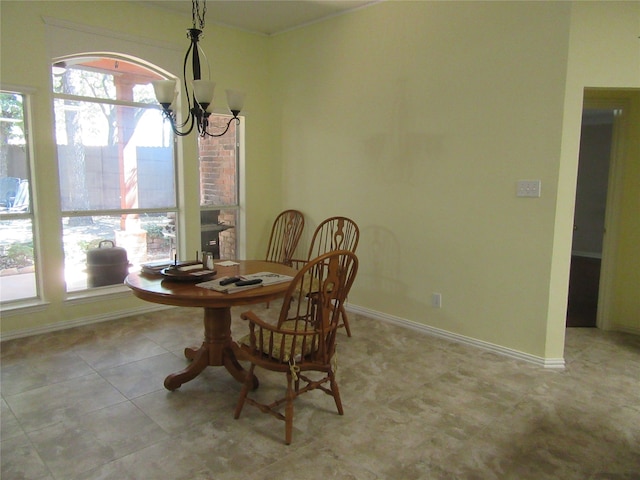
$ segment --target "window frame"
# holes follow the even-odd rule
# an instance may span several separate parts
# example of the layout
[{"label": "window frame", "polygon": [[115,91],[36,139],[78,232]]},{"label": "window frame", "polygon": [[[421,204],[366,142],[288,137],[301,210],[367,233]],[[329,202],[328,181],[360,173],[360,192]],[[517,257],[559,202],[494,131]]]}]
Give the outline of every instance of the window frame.
[{"label": "window frame", "polygon": [[[201,235],[204,235],[203,230],[203,217],[207,217],[207,212],[221,211],[231,211],[235,212],[235,225],[233,225],[235,242],[233,249],[235,253],[234,258],[240,258],[244,256],[241,253],[242,238],[241,219],[243,212],[241,206],[242,179],[241,170],[241,144],[243,136],[244,121],[244,117],[238,117],[238,121],[233,127],[233,131],[234,137],[233,141],[234,175],[235,179],[233,195],[236,203],[218,203],[202,204],[203,193],[200,192],[199,208],[201,221],[200,220]],[[200,185],[202,185],[202,159],[203,147],[198,140],[198,152],[199,178]],[[225,124],[233,117],[226,113],[219,113],[215,112],[211,114]],[[222,253],[222,246],[220,240],[218,236],[220,259],[232,259],[225,257]],[[225,235],[222,230],[219,235]]]},{"label": "window frame", "polygon": [[22,95],[22,104],[26,154],[26,165],[28,180],[29,207],[27,212],[14,213],[10,212],[0,215],[0,221],[17,220],[29,220],[31,224],[31,236],[33,247],[34,281],[35,295],[6,301],[0,301],[0,312],[9,311],[31,306],[41,305],[45,303],[43,296],[41,251],[39,237],[39,224],[36,193],[37,180],[35,176],[35,152],[33,138],[34,127],[33,122],[33,100],[36,90],[30,87],[0,83],[0,92],[18,95]]},{"label": "window frame", "polygon": [[[177,220],[182,214],[182,210],[180,202],[180,178],[178,154],[178,145],[176,136],[168,129],[169,137],[167,143],[172,150],[172,170],[174,190],[173,206],[169,207],[102,208],[98,209],[89,208],[85,210],[71,209],[64,209],[61,203],[58,215],[61,226],[61,249],[65,250],[64,233],[64,223],[66,219],[85,217],[99,217],[154,214],[162,214],[173,215],[176,219],[176,232],[171,248],[178,252],[181,235],[178,228],[181,222]],[[53,105],[59,100],[91,103],[101,105],[120,106],[161,111],[161,107],[155,103],[148,103],[99,97],[90,97],[56,92],[52,84],[51,95]],[[167,74],[160,68],[140,58],[114,53],[97,53],[86,52],[51,60],[51,67],[60,62],[96,58],[101,58],[130,63],[148,70],[163,78],[167,78]],[[111,285],[104,287],[92,287],[88,284],[81,288],[71,288],[66,284],[64,288],[67,298],[72,299],[97,296],[111,293],[115,291],[126,291],[126,287],[122,284]],[[58,176],[61,171],[57,140],[54,134],[54,144],[56,151]],[[68,265],[65,257],[63,267],[66,278]],[[57,120],[54,107],[53,120],[55,126]],[[61,184],[59,194],[63,195]]]}]

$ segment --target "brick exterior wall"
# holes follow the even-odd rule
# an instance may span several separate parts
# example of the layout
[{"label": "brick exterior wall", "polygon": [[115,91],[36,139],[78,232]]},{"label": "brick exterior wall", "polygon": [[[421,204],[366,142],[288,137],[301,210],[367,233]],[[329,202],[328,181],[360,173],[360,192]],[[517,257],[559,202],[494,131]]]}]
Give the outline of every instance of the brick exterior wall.
[{"label": "brick exterior wall", "polygon": [[[233,121],[228,131],[223,137],[210,137],[200,138],[199,144],[200,166],[200,200],[201,206],[226,205],[237,205],[236,166],[236,125]],[[236,258],[236,228],[230,228],[220,233],[219,237],[220,259],[231,259]],[[232,226],[236,226],[236,210],[220,210],[218,215],[217,222]],[[223,130],[229,120],[229,116],[215,116],[211,115],[210,121],[213,126],[212,131],[217,132]]]}]

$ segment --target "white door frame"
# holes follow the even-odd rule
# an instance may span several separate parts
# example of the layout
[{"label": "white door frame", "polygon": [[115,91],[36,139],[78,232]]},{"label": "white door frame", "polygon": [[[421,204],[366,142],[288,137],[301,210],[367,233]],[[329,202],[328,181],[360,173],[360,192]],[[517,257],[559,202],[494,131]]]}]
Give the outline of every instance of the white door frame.
[{"label": "white door frame", "polygon": [[590,97],[589,92],[585,92],[583,109],[605,109],[614,110],[614,119],[610,157],[609,171],[605,214],[601,270],[600,274],[596,324],[599,329],[606,330],[610,329],[612,324],[610,313],[613,299],[613,284],[615,277],[615,267],[616,263],[619,216],[621,201],[625,142],[629,127],[628,120],[629,99],[617,97],[605,98],[600,95]]}]

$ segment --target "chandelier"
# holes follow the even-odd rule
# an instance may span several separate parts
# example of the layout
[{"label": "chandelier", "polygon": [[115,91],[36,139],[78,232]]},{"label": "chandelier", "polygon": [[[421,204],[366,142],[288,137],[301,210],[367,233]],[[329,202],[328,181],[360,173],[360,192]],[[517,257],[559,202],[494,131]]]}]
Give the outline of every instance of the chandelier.
[{"label": "chandelier", "polygon": [[[200,136],[220,137],[227,133],[232,122],[240,123],[238,116],[242,108],[244,99],[244,93],[232,90],[226,90],[228,107],[233,116],[221,133],[214,133],[210,132],[209,117],[212,112],[215,82],[211,81],[209,65],[203,50],[198,44],[202,36],[205,23],[206,0],[202,0],[202,8],[199,0],[192,0],[192,28],[187,30],[187,36],[191,42],[185,56],[183,66],[183,82],[189,110],[188,117],[183,123],[178,123],[173,107],[177,94],[177,80],[162,80],[152,82],[157,101],[162,107],[165,118],[169,120],[174,134],[180,136],[190,135],[195,126]],[[201,70],[201,54],[206,65],[207,79],[202,79]],[[191,67],[191,86],[189,85],[188,68],[189,63]]]}]

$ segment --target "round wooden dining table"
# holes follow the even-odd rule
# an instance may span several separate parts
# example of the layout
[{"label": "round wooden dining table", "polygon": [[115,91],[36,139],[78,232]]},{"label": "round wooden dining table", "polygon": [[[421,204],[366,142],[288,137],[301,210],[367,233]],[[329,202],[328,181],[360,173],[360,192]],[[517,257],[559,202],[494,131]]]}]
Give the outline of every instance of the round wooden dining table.
[{"label": "round wooden dining table", "polygon": [[[178,281],[158,275],[150,275],[142,273],[131,273],[125,278],[125,283],[132,291],[135,296],[143,300],[160,304],[187,307],[202,307],[204,311],[204,339],[200,347],[186,347],[184,353],[191,362],[184,370],[168,375],[163,384],[169,390],[174,390],[194,378],[208,366],[224,366],[237,381],[244,382],[247,373],[237,360],[231,348],[232,341],[231,332],[231,307],[268,302],[283,296],[291,282],[286,282],[238,291],[233,293],[223,293],[200,287],[191,282]],[[215,278],[226,276],[230,277],[262,272],[276,273],[293,277],[298,272],[293,268],[277,263],[255,260],[236,260],[236,265],[228,266],[215,265],[216,274]],[[258,387],[258,380],[254,375],[254,387]]]}]

